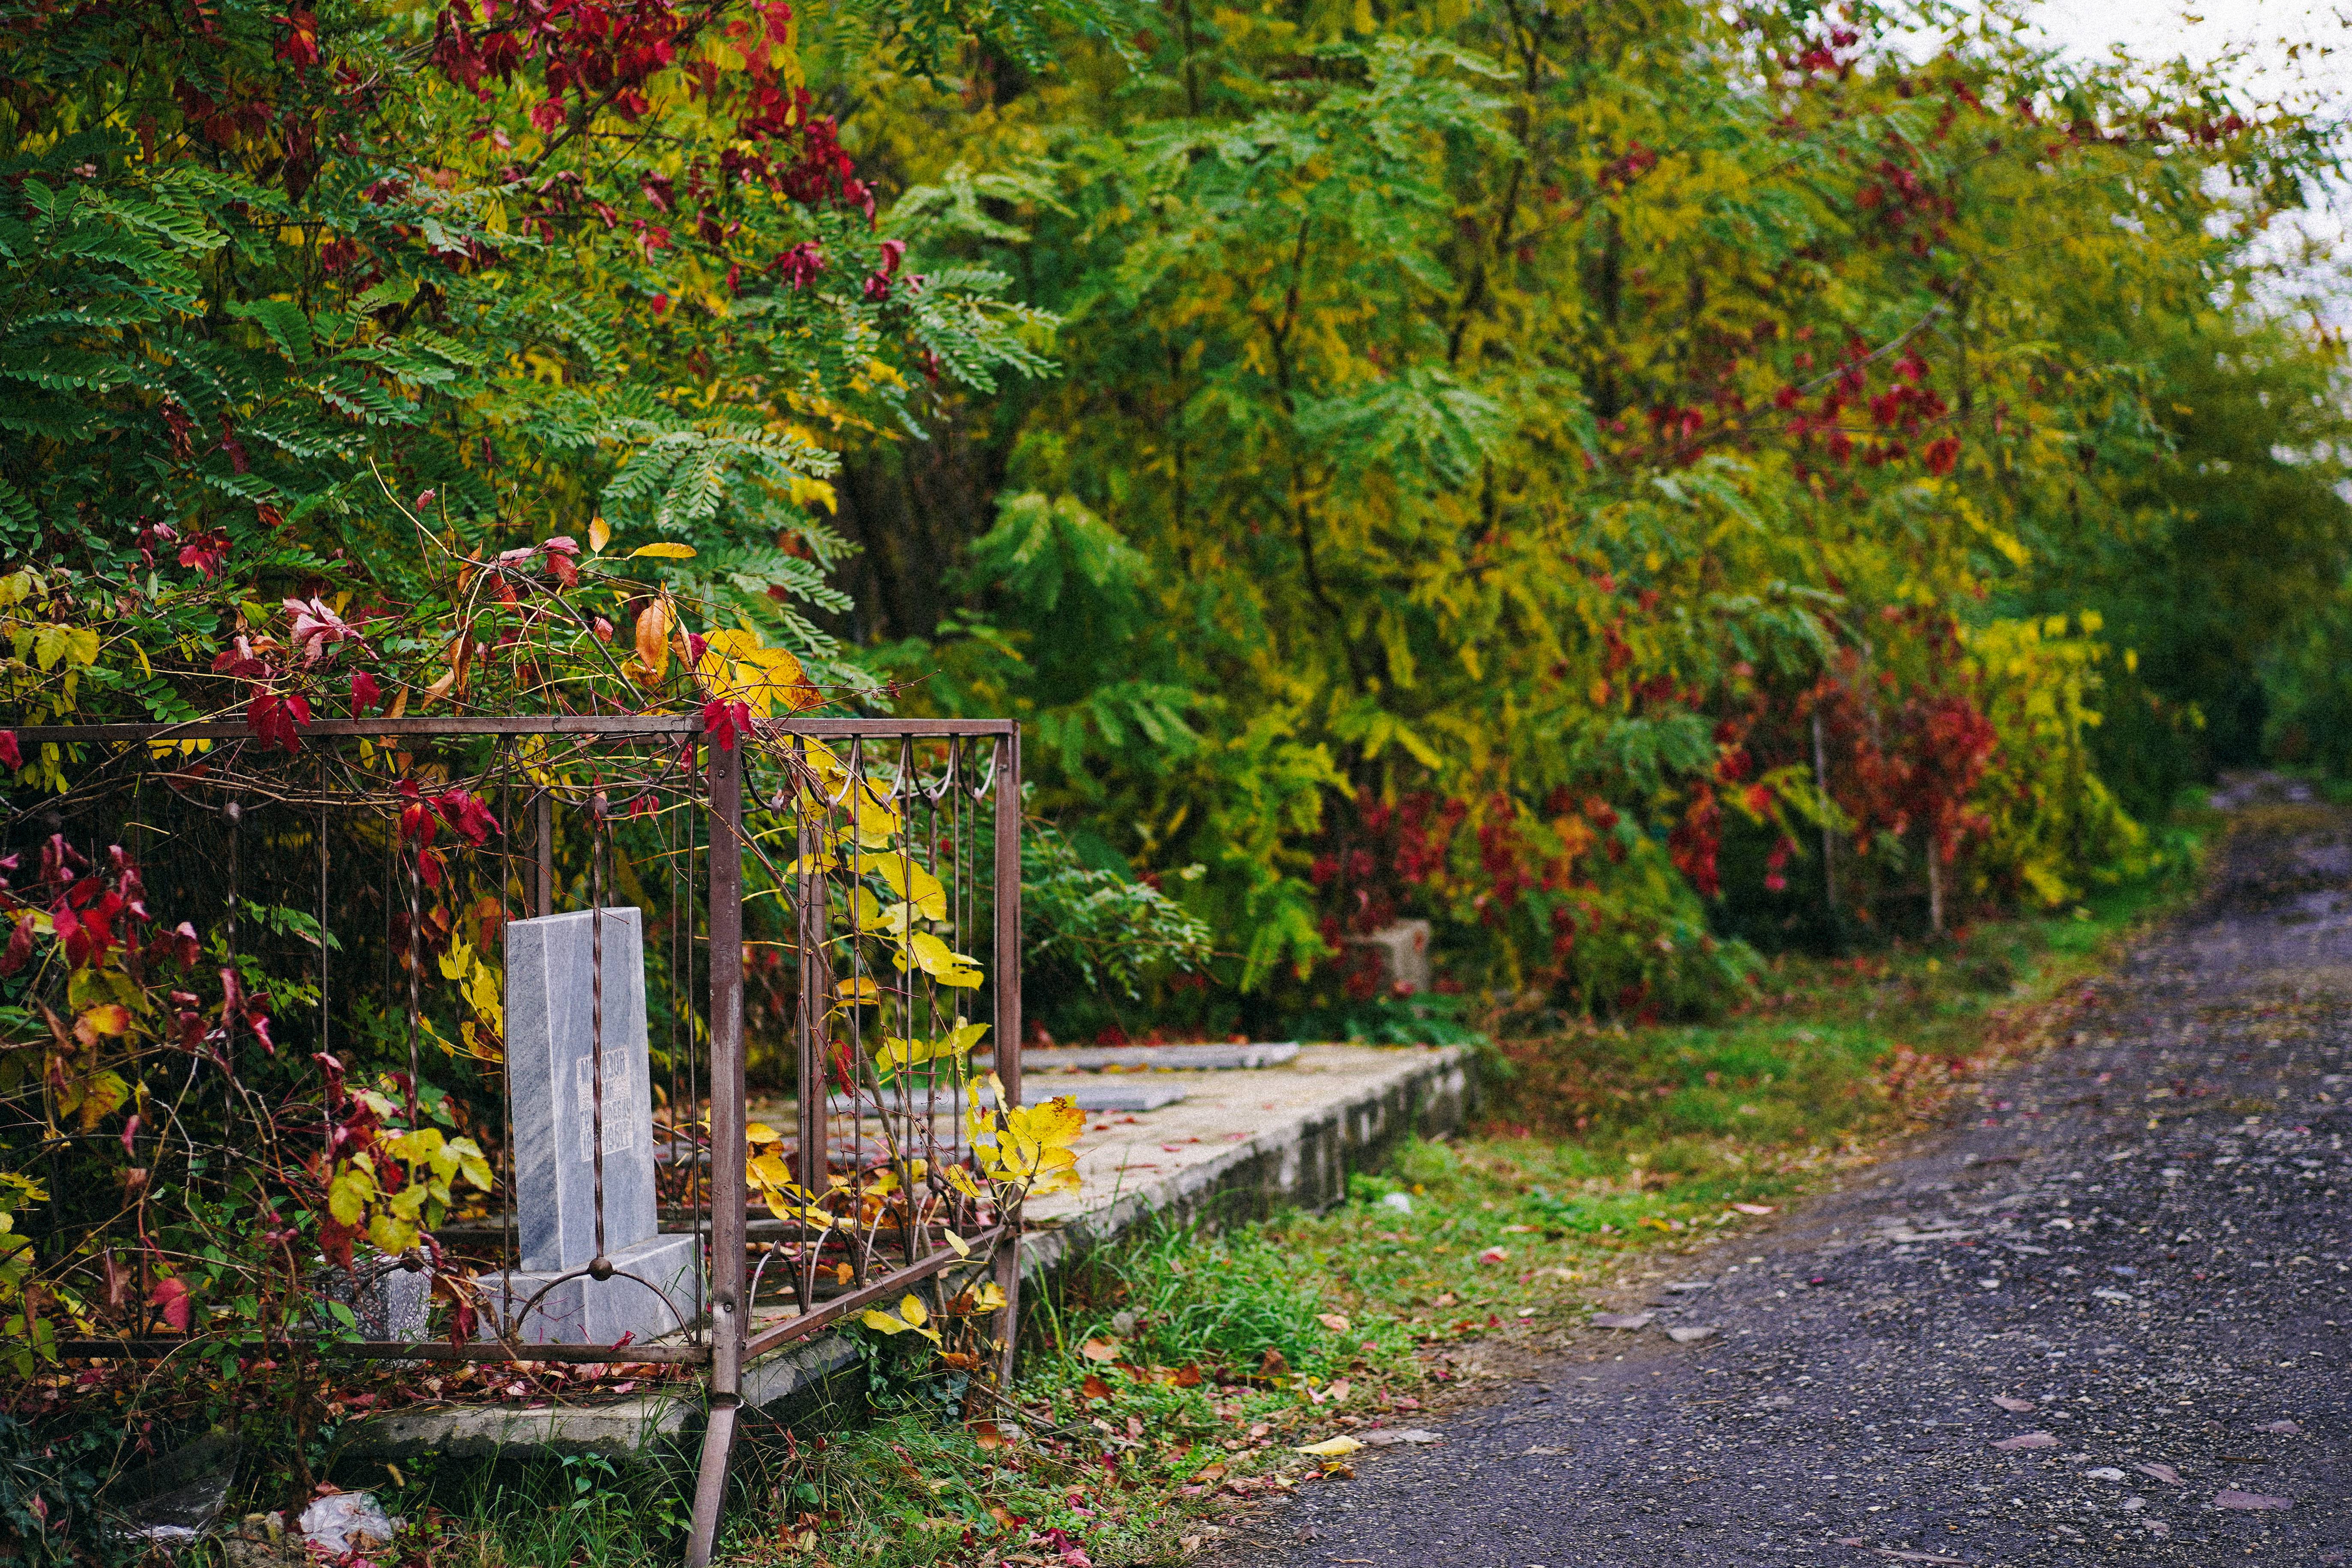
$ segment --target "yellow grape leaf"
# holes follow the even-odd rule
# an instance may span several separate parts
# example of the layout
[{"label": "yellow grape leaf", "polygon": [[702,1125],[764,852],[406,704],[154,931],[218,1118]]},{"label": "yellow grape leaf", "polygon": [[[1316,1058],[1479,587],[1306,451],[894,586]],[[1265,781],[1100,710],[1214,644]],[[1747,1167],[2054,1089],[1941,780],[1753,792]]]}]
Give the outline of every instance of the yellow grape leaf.
[{"label": "yellow grape leaf", "polygon": [[862,782],[846,803],[852,813],[852,831],[859,847],[873,848],[887,846],[901,826],[901,816],[879,792],[871,780]]},{"label": "yellow grape leaf", "polygon": [[416,1246],[418,1241],[417,1226],[379,1211],[370,1217],[367,1228],[368,1240],[379,1250],[389,1256],[396,1256]]},{"label": "yellow grape leaf", "polygon": [[75,1032],[88,1045],[97,1037],[117,1037],[126,1032],[131,1023],[130,1010],[120,1003],[108,1003],[89,1007],[79,1015]]},{"label": "yellow grape leaf", "polygon": [[749,700],[763,713],[776,708],[789,713],[821,706],[824,700],[795,656],[782,648],[763,648],[744,657],[735,665],[735,679],[752,693]]},{"label": "yellow grape leaf", "polygon": [[457,1174],[478,1190],[488,1192],[491,1188],[492,1173],[487,1158],[475,1142],[467,1138],[458,1138],[451,1141],[447,1151],[457,1158]]},{"label": "yellow grape leaf", "polygon": [[979,1199],[984,1196],[984,1192],[965,1166],[959,1164],[951,1164],[944,1167],[942,1173],[945,1180],[950,1187],[966,1197]]},{"label": "yellow grape leaf", "polygon": [[837,1002],[847,1005],[872,1005],[880,1003],[882,994],[872,976],[858,976],[838,982],[835,987]]},{"label": "yellow grape leaf", "polygon": [[763,1122],[752,1121],[748,1124],[745,1130],[747,1143],[753,1145],[766,1144],[780,1142],[780,1134]]},{"label": "yellow grape leaf", "polygon": [[952,952],[941,940],[926,932],[912,932],[904,946],[893,952],[893,963],[902,972],[917,966],[941,984],[960,988],[976,988],[982,983],[983,973],[972,958]]},{"label": "yellow grape leaf", "polygon": [[630,552],[629,558],[691,559],[698,553],[694,547],[675,542],[660,542],[641,546]]},{"label": "yellow grape leaf", "polygon": [[950,1229],[943,1229],[941,1233],[943,1238],[960,1258],[969,1258],[971,1254],[970,1245]]},{"label": "yellow grape leaf", "polygon": [[359,1225],[376,1192],[376,1184],[371,1173],[358,1167],[347,1165],[334,1175],[329,1186],[328,1209],[337,1223],[349,1228]]},{"label": "yellow grape leaf", "polygon": [[923,919],[935,921],[946,919],[946,902],[943,887],[937,878],[906,854],[887,854],[858,857],[857,869],[876,873],[898,899],[911,904]]},{"label": "yellow grape leaf", "polygon": [[587,531],[592,553],[601,554],[610,541],[611,533],[609,526],[600,515],[592,519]]},{"label": "yellow grape leaf", "polygon": [[887,1074],[929,1060],[933,1054],[933,1043],[929,1041],[885,1037],[876,1047],[875,1053],[878,1070]]},{"label": "yellow grape leaf", "polygon": [[121,1108],[130,1098],[130,1087],[119,1073],[110,1069],[99,1072],[88,1079],[79,1110],[80,1127],[86,1131],[92,1130],[102,1120]]},{"label": "yellow grape leaf", "polygon": [[986,1280],[970,1293],[974,1310],[983,1312],[1000,1311],[1006,1306],[1007,1299],[1002,1289],[992,1280]]}]

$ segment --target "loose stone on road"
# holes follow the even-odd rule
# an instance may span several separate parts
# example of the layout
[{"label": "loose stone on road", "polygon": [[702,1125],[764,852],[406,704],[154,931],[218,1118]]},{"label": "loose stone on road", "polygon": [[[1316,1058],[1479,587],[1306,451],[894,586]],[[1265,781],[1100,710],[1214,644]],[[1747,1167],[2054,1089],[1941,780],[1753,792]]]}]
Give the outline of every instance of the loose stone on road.
[{"label": "loose stone on road", "polygon": [[[2204,903],[2136,951],[2114,978],[2087,989],[2068,1045],[1993,1078],[1953,1109],[1949,1129],[1792,1215],[1781,1229],[1674,1262],[1652,1285],[1647,1325],[1583,1331],[1500,1399],[1443,1423],[1444,1442],[1363,1456],[1358,1479],[1314,1487],[1239,1528],[1212,1552],[1231,1563],[1591,1568],[1872,1563],[2221,1565],[2352,1564],[2352,1394],[2345,1366],[2352,1313],[2352,817],[2306,807],[2252,814],[2221,852]],[[1713,1328],[1683,1345],[1671,1330]]]}]

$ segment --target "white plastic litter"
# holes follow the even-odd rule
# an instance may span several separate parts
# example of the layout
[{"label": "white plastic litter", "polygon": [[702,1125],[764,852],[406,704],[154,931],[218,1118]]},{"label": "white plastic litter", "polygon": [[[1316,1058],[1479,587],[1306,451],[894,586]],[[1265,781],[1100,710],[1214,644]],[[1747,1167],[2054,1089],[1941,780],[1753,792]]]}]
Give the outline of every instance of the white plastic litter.
[{"label": "white plastic litter", "polygon": [[400,1522],[387,1516],[372,1493],[346,1492],[319,1498],[310,1502],[300,1515],[299,1527],[306,1542],[334,1557],[358,1549],[367,1542],[388,1543],[394,1539]]}]

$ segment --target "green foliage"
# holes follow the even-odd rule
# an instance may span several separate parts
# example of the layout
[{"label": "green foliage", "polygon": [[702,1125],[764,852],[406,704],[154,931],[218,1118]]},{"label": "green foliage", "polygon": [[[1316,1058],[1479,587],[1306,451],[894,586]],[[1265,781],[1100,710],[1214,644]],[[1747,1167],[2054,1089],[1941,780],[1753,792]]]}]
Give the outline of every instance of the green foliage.
[{"label": "green foliage", "polygon": [[[1538,14],[1500,6],[1392,16],[1174,5],[1147,24],[1144,69],[1080,48],[1062,79],[964,79],[992,110],[956,134],[937,95],[909,88],[877,104],[866,131],[923,189],[941,241],[1011,275],[1062,323],[1060,379],[943,408],[953,450],[852,449],[853,533],[889,550],[866,565],[888,670],[921,706],[1030,718],[1045,807],[1144,868],[1209,868],[1181,896],[1221,933],[1223,995],[1198,1004],[1211,1026],[1361,999],[1349,939],[1402,914],[1436,919],[1442,962],[1465,984],[1607,1011],[1703,1012],[1738,994],[1748,965],[1727,931],[1775,940],[1821,891],[1819,830],[1837,835],[1840,908],[1806,917],[1817,941],[1955,924],[1964,908],[2065,898],[2145,862],[2140,828],[2197,754],[2194,724],[2314,616],[2346,564],[2345,509],[2333,496],[2339,350],[2284,310],[2260,235],[2334,163],[2326,130],[2291,106],[2246,104],[2194,71],[2068,63],[1997,24],[1952,27],[1924,60],[1886,41],[1909,13],[1599,5]],[[1811,710],[1845,715],[1816,789]],[[2260,542],[2241,520],[2271,504],[2291,515]],[[926,574],[965,590],[927,616]]]}]

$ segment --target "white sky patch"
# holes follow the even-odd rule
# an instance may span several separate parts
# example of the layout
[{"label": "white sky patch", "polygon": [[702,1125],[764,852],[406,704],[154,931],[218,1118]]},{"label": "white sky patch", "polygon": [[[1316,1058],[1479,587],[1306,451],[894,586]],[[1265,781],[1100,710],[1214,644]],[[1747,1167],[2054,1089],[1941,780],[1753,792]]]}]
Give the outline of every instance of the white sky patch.
[{"label": "white sky patch", "polygon": [[[2024,12],[2043,40],[2084,63],[2102,63],[2121,55],[2147,67],[2180,59],[2220,73],[2242,103],[2285,103],[2340,126],[2352,120],[2352,0],[2329,5],[2307,0],[2218,0],[2184,5],[2169,0],[2029,0]],[[2259,252],[2279,263],[2284,275],[2266,293],[2270,305],[2297,313],[2313,307],[2333,326],[2352,328],[2352,189],[2339,182],[2323,193],[2320,205],[2277,225]]]}]

